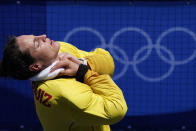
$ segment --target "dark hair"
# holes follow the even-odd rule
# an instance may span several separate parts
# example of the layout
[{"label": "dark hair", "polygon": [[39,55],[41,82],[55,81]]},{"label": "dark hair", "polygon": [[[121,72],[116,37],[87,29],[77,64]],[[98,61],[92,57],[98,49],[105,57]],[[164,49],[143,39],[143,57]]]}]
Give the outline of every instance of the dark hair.
[{"label": "dark hair", "polygon": [[3,54],[3,58],[1,62],[0,63],[0,76],[7,77],[12,77],[16,79],[22,80],[26,80],[33,76],[37,74],[39,72],[31,71],[29,70],[29,66],[35,62],[35,60],[30,54],[28,50],[23,52],[21,51],[20,50],[17,41],[16,36],[11,36],[13,37],[9,37],[5,45]]}]

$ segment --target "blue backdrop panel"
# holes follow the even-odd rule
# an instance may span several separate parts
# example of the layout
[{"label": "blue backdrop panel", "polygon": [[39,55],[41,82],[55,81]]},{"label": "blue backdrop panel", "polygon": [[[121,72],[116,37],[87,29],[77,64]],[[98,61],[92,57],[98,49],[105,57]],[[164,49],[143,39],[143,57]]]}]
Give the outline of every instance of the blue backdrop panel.
[{"label": "blue backdrop panel", "polygon": [[85,2],[85,4],[81,3],[78,5],[69,5],[63,2],[60,6],[52,2],[48,2],[47,7],[47,32],[48,36],[56,40],[65,41],[70,43],[81,49],[89,51],[96,47],[100,47],[108,49],[114,58],[116,65],[116,69],[114,79],[123,91],[128,105],[128,116],[132,116],[169,113],[187,111],[195,109],[196,105],[195,88],[195,70],[196,42],[195,30],[196,16],[195,17],[196,10],[194,5],[188,5],[184,2],[164,2],[164,5],[157,2],[152,3],[141,2],[131,5],[123,4],[119,6],[107,3],[95,2]]},{"label": "blue backdrop panel", "polygon": [[[6,41],[6,37],[10,35],[16,35],[16,36],[24,34],[33,34],[37,35],[41,34],[46,33],[46,8],[44,4],[32,5],[25,4],[27,5],[25,5],[21,3],[17,4],[15,3],[11,4],[1,3],[0,8],[0,53],[1,51],[0,56],[2,59],[3,48]],[[27,124],[31,125],[34,123],[38,123],[38,120],[35,112],[35,108],[34,106],[32,90],[30,85],[30,81],[20,81],[9,79],[2,79],[1,77],[0,82],[0,97],[1,101],[0,116],[0,120],[1,126],[6,124],[10,125],[12,123],[13,125],[20,124]]]}]

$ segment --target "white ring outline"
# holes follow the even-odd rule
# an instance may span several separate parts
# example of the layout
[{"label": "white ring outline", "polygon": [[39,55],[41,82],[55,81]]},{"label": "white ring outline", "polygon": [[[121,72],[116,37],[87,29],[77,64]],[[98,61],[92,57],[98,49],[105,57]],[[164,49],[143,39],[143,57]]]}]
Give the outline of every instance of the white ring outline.
[{"label": "white ring outline", "polygon": [[162,54],[160,50],[160,45],[162,44],[160,44],[163,38],[170,33],[174,32],[178,32],[179,31],[184,32],[190,35],[190,37],[191,35],[196,44],[196,34],[188,29],[187,28],[179,27],[173,27],[175,28],[171,28],[161,34],[157,40],[155,47],[156,45],[156,51],[160,58],[167,63],[171,64],[180,65],[188,63],[196,57],[196,48],[194,51],[191,56],[184,60],[178,61],[177,60],[173,61],[169,60],[163,55]]},{"label": "white ring outline", "polygon": [[64,39],[65,42],[68,42],[69,38],[74,34],[81,31],[87,31],[91,32],[97,36],[100,40],[101,42],[101,46],[106,46],[106,43],[104,38],[101,33],[94,29],[89,27],[79,27],[77,28],[72,29],[69,33],[68,31],[68,33]]},{"label": "white ring outline", "polygon": [[[133,69],[137,76],[141,78],[146,81],[153,82],[161,81],[162,80],[168,77],[173,71],[175,67],[174,63],[173,65],[172,63],[171,66],[167,73],[166,73],[163,75],[159,77],[154,78],[150,77],[146,77],[145,75],[141,74],[137,68],[136,64],[135,63],[137,62],[132,62],[134,63],[133,65]],[[159,48],[161,48],[168,53],[171,59],[174,60],[175,58],[171,51],[162,46]],[[137,51],[135,55],[134,56],[133,60],[135,61],[139,55],[140,53],[141,52],[147,48],[146,46],[142,48],[140,49],[142,50]]]},{"label": "white ring outline", "polygon": [[110,46],[108,47],[111,47],[110,50],[113,55],[114,53],[114,58],[115,56],[116,60],[121,61],[119,62],[126,64],[124,63],[128,63],[132,65],[134,64],[133,61],[129,61],[128,59],[128,62],[125,62],[122,60],[116,55],[115,54],[115,53],[112,48],[114,41],[116,38],[117,37],[121,34],[128,31],[136,32],[140,34],[146,38],[147,42],[148,50],[146,54],[147,55],[143,55],[145,56],[141,58],[137,61],[134,62],[139,63],[140,63],[146,59],[147,59],[147,58],[151,53],[153,46],[152,41],[150,37],[146,32],[141,29],[133,27],[125,27],[127,28],[123,28],[116,32],[114,34],[110,40],[109,44]]}]

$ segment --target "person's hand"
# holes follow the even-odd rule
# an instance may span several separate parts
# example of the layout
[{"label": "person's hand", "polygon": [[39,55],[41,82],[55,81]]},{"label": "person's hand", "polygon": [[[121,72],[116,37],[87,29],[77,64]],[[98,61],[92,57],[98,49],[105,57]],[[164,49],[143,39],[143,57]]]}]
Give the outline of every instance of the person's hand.
[{"label": "person's hand", "polygon": [[75,76],[78,70],[80,64],[83,64],[82,61],[78,60],[77,58],[72,55],[68,53],[60,53],[58,56],[58,63],[51,69],[51,73],[52,72],[57,69],[60,68],[64,68],[64,70],[60,72],[59,76],[65,75],[68,76]]}]

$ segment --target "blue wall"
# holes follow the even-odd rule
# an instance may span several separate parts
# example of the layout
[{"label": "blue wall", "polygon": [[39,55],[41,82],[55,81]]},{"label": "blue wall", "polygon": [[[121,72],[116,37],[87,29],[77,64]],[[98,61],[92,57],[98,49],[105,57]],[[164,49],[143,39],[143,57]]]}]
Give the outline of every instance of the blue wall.
[{"label": "blue wall", "polygon": [[[45,3],[41,3],[34,5],[24,4],[8,3],[10,4],[5,3],[1,3],[0,6],[0,51],[0,55],[2,59],[3,48],[6,41],[7,36],[12,35],[16,35],[16,36],[24,34],[33,34],[37,35],[41,34],[46,33],[46,5]],[[32,90],[30,85],[30,81],[20,81],[9,79],[5,79],[1,78],[0,81],[0,97],[1,101],[0,116],[0,125],[19,125],[24,124],[33,125],[39,123],[38,119],[36,115],[35,110],[33,99],[33,95]]]}]

